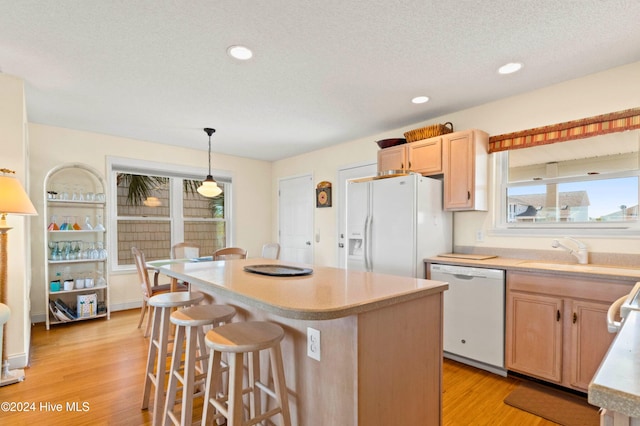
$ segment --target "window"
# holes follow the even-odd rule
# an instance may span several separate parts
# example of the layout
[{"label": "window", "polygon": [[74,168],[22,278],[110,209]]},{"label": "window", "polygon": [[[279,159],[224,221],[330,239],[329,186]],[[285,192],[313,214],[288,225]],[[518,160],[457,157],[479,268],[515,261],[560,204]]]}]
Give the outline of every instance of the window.
[{"label": "window", "polygon": [[219,248],[231,245],[230,204],[232,189],[231,178],[224,176],[213,176],[224,191],[220,196],[211,199],[201,196],[196,190],[206,172],[199,174],[173,166],[129,160],[111,159],[110,185],[115,196],[110,200],[113,205],[109,207],[112,214],[110,223],[111,241],[110,249],[118,255],[110,257],[113,269],[118,270],[130,269],[133,265],[131,247],[135,246],[143,251],[147,260],[165,259],[169,257],[172,245],[185,240],[200,245],[202,255],[209,255]]},{"label": "window", "polygon": [[640,150],[640,136],[638,131],[628,131],[589,138],[496,153],[499,180],[502,184],[500,194],[497,198],[500,215],[497,222],[499,228],[567,229],[634,228],[639,230],[638,217]]}]

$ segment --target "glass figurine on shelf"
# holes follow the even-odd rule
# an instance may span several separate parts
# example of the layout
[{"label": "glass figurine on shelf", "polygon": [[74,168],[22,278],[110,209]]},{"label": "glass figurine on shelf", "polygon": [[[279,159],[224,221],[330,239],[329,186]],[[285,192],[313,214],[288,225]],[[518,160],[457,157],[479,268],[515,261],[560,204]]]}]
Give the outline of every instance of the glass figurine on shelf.
[{"label": "glass figurine on shelf", "polygon": [[82,229],[80,225],[79,225],[77,220],[77,216],[74,216],[73,224],[72,226],[72,230],[80,230]]},{"label": "glass figurine on shelf", "polygon": [[70,230],[70,225],[68,221],[69,220],[67,216],[64,216],[62,222],[62,223],[59,228],[59,230],[63,231]]},{"label": "glass figurine on shelf", "polygon": [[97,223],[95,227],[94,226],[94,230],[99,231],[105,231],[105,229],[102,223],[102,216],[98,214],[97,217]]},{"label": "glass figurine on shelf", "polygon": [[107,284],[102,271],[98,271],[96,272],[98,279],[97,277],[95,285],[98,287],[103,287]]},{"label": "glass figurine on shelf", "polygon": [[51,231],[55,231],[60,230],[60,228],[57,223],[57,219],[55,215],[52,215],[48,226],[48,230]]},{"label": "glass figurine on shelf", "polygon": [[91,224],[89,216],[86,216],[85,219],[84,223],[82,227],[83,230],[93,230],[93,226]]},{"label": "glass figurine on shelf", "polygon": [[99,254],[98,258],[101,259],[106,259],[107,257],[107,251],[104,246],[104,244],[101,240],[100,242],[97,242],[98,250]]},{"label": "glass figurine on shelf", "polygon": [[57,261],[62,260],[62,254],[60,246],[60,242],[56,241],[48,241],[48,246],[50,250],[50,260]]}]

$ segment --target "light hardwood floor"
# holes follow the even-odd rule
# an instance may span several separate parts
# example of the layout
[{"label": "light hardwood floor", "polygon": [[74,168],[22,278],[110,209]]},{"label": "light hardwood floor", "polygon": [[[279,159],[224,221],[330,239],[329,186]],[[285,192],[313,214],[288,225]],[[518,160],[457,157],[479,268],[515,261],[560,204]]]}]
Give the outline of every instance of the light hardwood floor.
[{"label": "light hardwood floor", "polygon": [[[8,402],[16,408],[22,405],[23,412],[0,411],[0,425],[32,425],[36,424],[57,425],[150,425],[150,412],[140,410],[144,370],[149,342],[136,327],[139,309],[112,313],[111,320],[98,320],[52,327],[48,332],[42,323],[32,328],[32,356],[30,368],[26,368],[26,381],[0,388],[0,402]],[[443,406],[444,426],[493,425],[553,425],[555,424],[504,404],[503,400],[518,383],[518,379],[501,377],[454,362],[445,360]]]}]

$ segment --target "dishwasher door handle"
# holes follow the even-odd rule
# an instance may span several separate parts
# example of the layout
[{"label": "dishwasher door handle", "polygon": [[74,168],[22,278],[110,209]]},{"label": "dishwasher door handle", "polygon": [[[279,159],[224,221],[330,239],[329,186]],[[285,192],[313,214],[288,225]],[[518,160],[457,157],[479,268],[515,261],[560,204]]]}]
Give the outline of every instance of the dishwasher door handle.
[{"label": "dishwasher door handle", "polygon": [[485,276],[477,275],[468,275],[456,274],[452,274],[455,278],[459,279],[468,280],[472,280],[475,278],[486,278]]}]

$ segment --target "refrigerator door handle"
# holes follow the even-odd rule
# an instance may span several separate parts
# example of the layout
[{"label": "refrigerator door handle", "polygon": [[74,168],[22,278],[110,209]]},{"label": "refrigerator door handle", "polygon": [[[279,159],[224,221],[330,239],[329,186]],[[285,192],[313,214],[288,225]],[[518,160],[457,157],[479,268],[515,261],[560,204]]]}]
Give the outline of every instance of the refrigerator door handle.
[{"label": "refrigerator door handle", "polygon": [[373,215],[369,215],[367,218],[368,223],[366,235],[365,239],[366,261],[365,266],[366,264],[366,270],[370,272],[373,271],[372,247],[372,237]]},{"label": "refrigerator door handle", "polygon": [[368,230],[369,222],[369,215],[367,215],[365,219],[364,228],[363,242],[364,256],[364,263],[365,271],[369,271],[369,261],[368,244],[369,234]]}]

